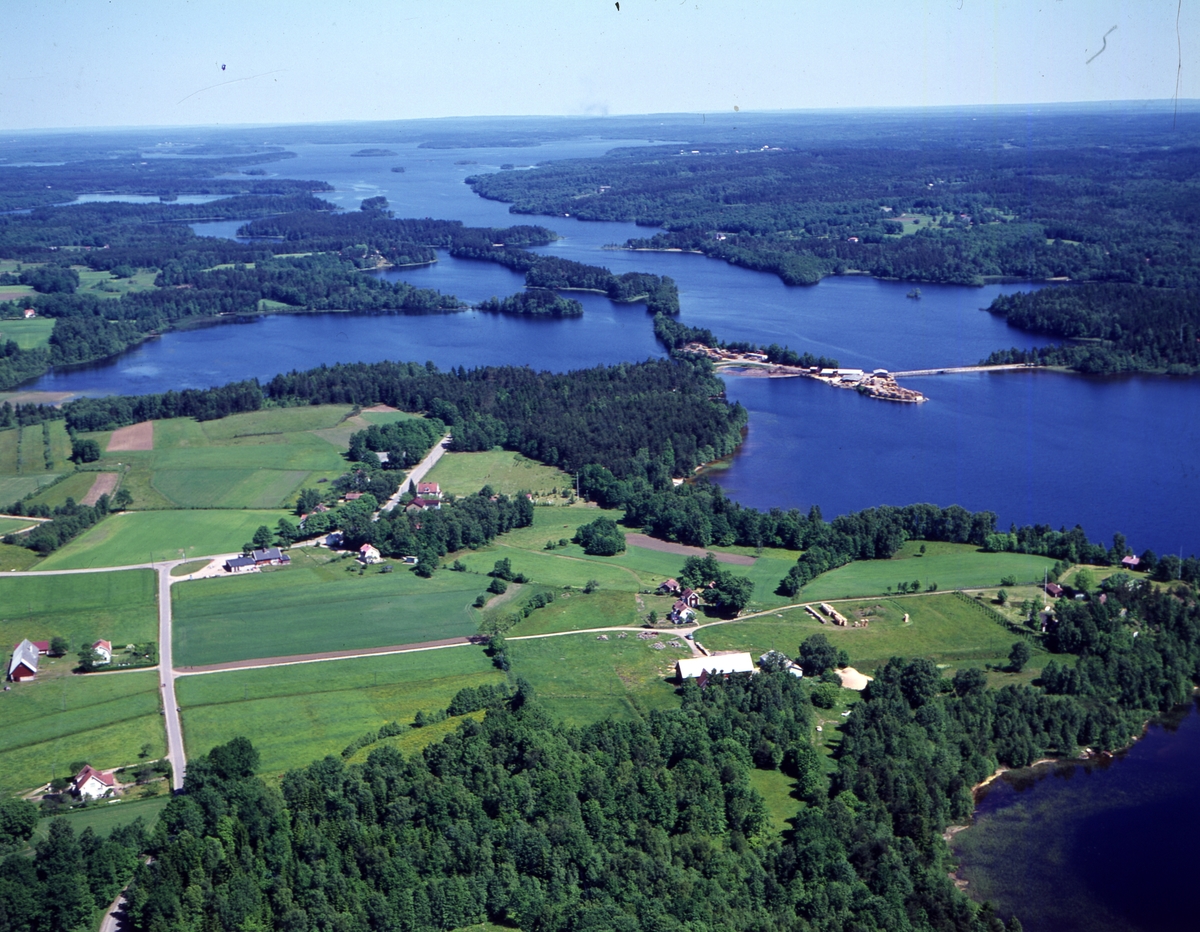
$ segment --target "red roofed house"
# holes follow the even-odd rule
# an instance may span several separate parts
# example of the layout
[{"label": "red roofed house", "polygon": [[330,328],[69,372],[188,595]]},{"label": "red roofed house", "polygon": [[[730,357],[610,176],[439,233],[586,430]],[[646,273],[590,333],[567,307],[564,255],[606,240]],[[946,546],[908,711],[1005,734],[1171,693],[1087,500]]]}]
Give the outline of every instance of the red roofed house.
[{"label": "red roofed house", "polygon": [[18,682],[35,679],[38,671],[39,657],[39,652],[35,644],[26,638],[14,647],[8,670],[8,678],[14,682]]},{"label": "red roofed house", "polygon": [[687,624],[693,622],[695,618],[695,614],[692,608],[684,600],[680,599],[675,602],[669,617],[672,622],[679,624]]},{"label": "red roofed house", "polygon": [[1122,558],[1121,565],[1127,569],[1136,570],[1140,564],[1140,560],[1137,556],[1129,555]]},{"label": "red roofed house", "polygon": [[430,510],[428,509],[440,510],[441,506],[441,502],[440,498],[430,498],[416,497],[412,501],[408,507],[423,510]]},{"label": "red roofed house", "polygon": [[677,594],[681,592],[681,587],[677,580],[673,578],[669,578],[659,585],[658,591],[663,594]]},{"label": "red roofed house", "polygon": [[100,798],[112,792],[115,786],[115,779],[112,774],[103,773],[94,769],[90,765],[86,765],[73,780],[72,789],[80,797],[92,799]]},{"label": "red roofed house", "polygon": [[363,497],[364,493],[356,491],[346,493],[345,498],[346,502],[355,501]]},{"label": "red roofed house", "polygon": [[441,499],[442,493],[438,483],[424,482],[420,482],[417,486],[417,497],[422,498],[428,498]]},{"label": "red roofed house", "polygon": [[689,588],[684,588],[680,595],[680,599],[684,602],[691,608],[697,607],[700,603],[701,599],[700,594],[693,589]]},{"label": "red roofed house", "polygon": [[36,317],[36,310],[32,308],[26,308],[23,315],[25,319],[31,319]]},{"label": "red roofed house", "polygon": [[110,641],[106,640],[98,640],[91,647],[99,656],[98,664],[110,664],[112,660],[112,646]]},{"label": "red roofed house", "polygon": [[381,557],[379,550],[370,544],[364,543],[359,549],[359,559],[365,564],[374,564],[379,562]]},{"label": "red roofed house", "polygon": [[1045,586],[1046,593],[1052,597],[1057,598],[1061,597],[1063,595],[1064,591],[1062,587],[1055,583],[1047,583]]}]

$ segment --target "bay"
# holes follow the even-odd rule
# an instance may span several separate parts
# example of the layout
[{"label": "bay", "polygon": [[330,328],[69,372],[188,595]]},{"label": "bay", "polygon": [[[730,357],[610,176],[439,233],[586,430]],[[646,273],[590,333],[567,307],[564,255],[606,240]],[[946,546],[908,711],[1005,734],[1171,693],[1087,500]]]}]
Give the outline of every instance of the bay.
[{"label": "bay", "polygon": [[988,786],[977,807],[973,826],[955,835],[952,846],[959,861],[958,875],[975,899],[996,901],[1004,917],[1015,912],[1028,932],[1071,932],[1100,929],[1110,932],[1147,932],[1192,926],[1196,910],[1192,850],[1200,822],[1200,801],[1195,794],[1195,775],[1200,769],[1200,716],[1193,706],[1148,729],[1146,737],[1107,763],[1068,763],[1009,773]]}]

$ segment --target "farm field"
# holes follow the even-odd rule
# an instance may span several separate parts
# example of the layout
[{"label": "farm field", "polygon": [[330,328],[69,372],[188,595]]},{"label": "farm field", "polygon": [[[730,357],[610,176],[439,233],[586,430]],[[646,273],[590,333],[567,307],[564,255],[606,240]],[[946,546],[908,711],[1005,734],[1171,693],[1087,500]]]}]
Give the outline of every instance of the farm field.
[{"label": "farm field", "polygon": [[12,533],[20,529],[28,527],[34,523],[28,519],[23,518],[19,518],[0,517],[0,535]]},{"label": "farm field", "polygon": [[68,497],[73,499],[77,503],[81,502],[92,486],[95,481],[97,473],[90,471],[81,471],[68,476],[61,481],[41,491],[30,500],[32,504],[44,504],[52,508],[63,505]]},{"label": "farm field", "polygon": [[157,641],[157,609],[155,576],[152,570],[133,570],[122,572],[60,576],[0,577],[0,643],[5,649],[27,637],[32,640],[47,640],[61,635],[70,642],[71,652],[61,661],[70,665],[83,642],[91,643],[102,638],[121,645]]},{"label": "farm field", "polygon": [[43,676],[34,682],[18,684],[0,696],[0,793],[10,794],[29,789],[66,774],[69,764],[84,760],[101,770],[136,762],[141,745],[149,743],[151,760],[165,754],[164,732],[160,712],[157,674],[150,671],[94,676]]},{"label": "farm field", "polygon": [[19,571],[25,571],[30,569],[38,562],[38,556],[32,551],[16,545],[8,545],[0,543],[0,572]]},{"label": "farm field", "polygon": [[[135,509],[177,508],[235,509],[288,507],[299,487],[341,475],[347,467],[342,453],[353,430],[366,428],[367,422],[355,426],[344,420],[352,409],[344,404],[263,410],[202,422],[187,417],[154,422],[153,450],[107,451],[101,461],[102,468],[128,469],[124,484],[133,496]],[[94,438],[107,450],[106,434],[94,434]],[[330,442],[330,430],[346,434]]]},{"label": "farm field", "polygon": [[822,574],[807,585],[792,602],[884,594],[901,581],[910,582],[919,578],[922,588],[935,581],[940,590],[997,586],[1003,577],[1013,575],[1021,584],[1041,579],[1045,570],[1053,566],[1054,560],[1034,555],[1007,553],[984,553],[970,545],[931,542],[925,544],[927,551],[924,556],[918,556],[921,541],[908,541],[896,556],[889,560],[860,561]]},{"label": "farm field", "polygon": [[[274,775],[330,754],[337,756],[355,738],[388,722],[410,723],[417,712],[444,709],[460,688],[503,682],[503,677],[479,647],[467,646],[395,655],[181,677],[177,682],[189,757],[194,758],[240,734],[250,739],[261,754],[261,773]],[[439,734],[427,728],[429,741]]]},{"label": "farm field", "polygon": [[[107,837],[117,828],[142,818],[149,828],[172,797],[164,794],[144,799],[134,798],[113,802],[109,801],[59,814],[53,817],[66,820],[73,828],[77,836],[86,828],[90,827],[100,837]],[[31,841],[33,846],[48,838],[50,818],[43,818],[39,822]]]},{"label": "farm field", "polygon": [[380,573],[377,567],[359,577],[355,560],[330,559],[326,550],[313,555],[301,549],[292,550],[292,567],[230,578],[177,583],[173,588],[176,666],[203,665],[236,660],[396,645],[472,635],[477,631],[478,618],[470,604],[486,587],[488,580],[473,574],[439,572],[431,579],[422,579],[401,566],[389,574]]},{"label": "farm field", "polygon": [[153,290],[157,271],[140,270],[128,278],[117,278],[107,271],[97,271],[76,265],[80,278],[79,292],[91,294],[98,297],[115,299],[124,294],[136,291]]},{"label": "farm field", "polygon": [[[52,482],[57,479],[60,473],[41,472],[30,475],[12,475],[0,474],[0,506],[5,508]],[[0,446],[3,446],[3,438],[9,434],[16,434],[15,430],[0,432]],[[0,449],[0,456],[4,451]]]},{"label": "farm field", "polygon": [[488,484],[496,493],[513,494],[523,491],[532,493],[535,499],[545,499],[557,490],[572,487],[572,477],[558,469],[527,458],[517,453],[498,449],[493,451],[465,453],[446,453],[426,476],[426,481],[439,483],[444,493],[463,495],[475,493]]},{"label": "farm field", "polygon": [[48,425],[50,462],[54,465],[48,466],[46,460],[46,430],[40,425],[0,430],[0,483],[12,478],[31,480],[8,489],[0,485],[0,508],[22,496],[12,494],[19,487],[27,494],[51,481],[60,474],[73,469],[70,459],[71,443],[62,421],[50,421]]},{"label": "farm field", "polygon": [[[1017,636],[1003,627],[982,608],[969,604],[952,593],[896,598],[883,598],[836,604],[837,610],[853,621],[866,616],[870,627],[848,628],[820,624],[802,609],[790,609],[776,616],[713,626],[699,631],[696,636],[709,650],[749,650],[755,657],[772,648],[796,656],[800,643],[811,634],[822,632],[835,647],[847,649],[853,666],[867,674],[893,656],[928,658],[948,667],[948,675],[959,666],[981,666],[989,662],[1004,662]],[[1041,666],[1036,649],[1032,666]],[[911,616],[909,624],[902,623],[905,612]]]},{"label": "farm field", "polygon": [[691,654],[686,647],[655,650],[653,644],[673,640],[666,633],[654,640],[640,641],[632,631],[625,639],[611,633],[607,641],[598,641],[595,635],[581,634],[522,641],[510,640],[506,649],[512,664],[511,675],[523,677],[531,683],[540,702],[554,715],[570,724],[585,724],[609,718],[626,720],[640,716],[656,708],[675,708],[678,704],[674,684],[666,679],[673,675],[674,661]]},{"label": "farm field", "polygon": [[[50,318],[34,318],[26,320],[0,320],[0,342],[15,340],[20,348],[24,350],[32,349],[47,345],[54,325],[54,320]],[[5,286],[5,292],[13,286]],[[0,298],[0,300],[11,300],[8,298]]]},{"label": "farm field", "polygon": [[130,512],[110,516],[47,558],[38,568],[66,569],[129,565],[167,559],[180,559],[238,551],[260,525],[274,528],[280,518],[289,514],[283,511],[217,510],[164,511]]}]

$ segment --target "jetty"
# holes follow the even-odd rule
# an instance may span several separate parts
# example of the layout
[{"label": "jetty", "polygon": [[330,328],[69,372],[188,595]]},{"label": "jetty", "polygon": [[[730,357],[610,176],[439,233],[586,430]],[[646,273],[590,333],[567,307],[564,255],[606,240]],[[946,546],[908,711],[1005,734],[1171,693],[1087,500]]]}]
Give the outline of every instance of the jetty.
[{"label": "jetty", "polygon": [[704,356],[712,360],[716,368],[734,374],[774,378],[812,378],[837,388],[852,389],[870,398],[907,403],[922,403],[930,399],[920,391],[900,386],[896,380],[900,378],[983,372],[1023,370],[1038,367],[1028,363],[985,365],[953,366],[893,372],[880,368],[869,371],[858,368],[831,368],[790,366],[771,362],[765,353],[719,349],[694,341],[682,347],[685,353]]}]

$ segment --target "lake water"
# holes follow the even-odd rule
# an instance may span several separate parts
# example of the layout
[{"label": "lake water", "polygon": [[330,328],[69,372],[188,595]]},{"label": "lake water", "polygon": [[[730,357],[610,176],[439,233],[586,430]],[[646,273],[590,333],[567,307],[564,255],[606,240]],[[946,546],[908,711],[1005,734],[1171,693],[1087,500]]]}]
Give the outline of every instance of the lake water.
[{"label": "lake water", "polygon": [[1101,929],[1111,932],[1157,932],[1161,930],[1195,928],[1197,900],[1194,871],[1194,842],[1200,827],[1200,800],[1195,791],[1195,778],[1200,769],[1200,715],[1191,707],[1167,725],[1154,725],[1140,742],[1108,764],[1061,765],[1017,773],[994,782],[978,806],[974,826],[955,836],[953,846],[960,861],[958,876],[968,881],[972,897],[996,901],[1005,917],[1015,911],[1027,932],[1071,932]]},{"label": "lake water", "polygon": [[[751,411],[747,442],[727,468],[713,474],[737,500],[759,507],[821,507],[828,516],[877,504],[927,501],[996,511],[1001,523],[1082,524],[1092,538],[1106,540],[1119,529],[1136,549],[1200,551],[1200,497],[1193,492],[1200,431],[1192,414],[1200,382],[1151,378],[1096,380],[1041,372],[910,379],[933,400],[921,406],[887,404],[805,380],[726,379],[729,396]],[[637,270],[669,275],[679,282],[683,322],[710,328],[725,339],[781,344],[838,358],[842,365],[896,370],[975,363],[996,348],[1045,344],[981,310],[996,296],[1031,286],[997,285],[981,288],[923,285],[921,301],[906,299],[910,285],[858,277],[828,279],[814,287],[787,287],[774,276],[687,254],[619,251],[603,248],[649,232],[632,224],[512,215],[504,204],[477,198],[462,181],[469,175],[549,159],[598,155],[622,142],[585,140],[524,149],[418,149],[414,143],[388,144],[397,156],[356,158],[363,144],[294,145],[298,158],[266,165],[268,172],[331,182],[336,190],[321,196],[349,209],[368,196],[384,195],[396,215],[458,219],[469,225],[544,224],[564,238],[537,251],[624,271]],[[579,320],[535,321],[468,313],[440,316],[283,315],[168,334],[105,364],[49,374],[31,388],[94,394],[146,392],[211,385],[327,363],[389,359],[432,361],[440,366],[517,364],[559,370],[662,356],[643,305],[614,305],[601,295],[573,294],[586,308]],[[522,288],[523,277],[491,263],[455,259],[444,254],[432,265],[386,272],[384,276],[447,292],[471,303]],[[204,235],[235,236],[238,220],[194,225]]]}]

